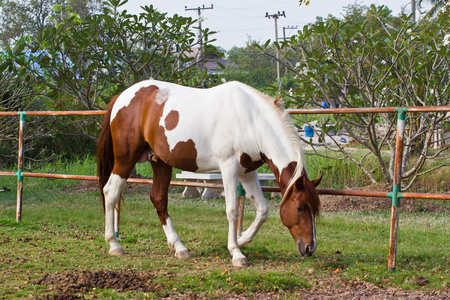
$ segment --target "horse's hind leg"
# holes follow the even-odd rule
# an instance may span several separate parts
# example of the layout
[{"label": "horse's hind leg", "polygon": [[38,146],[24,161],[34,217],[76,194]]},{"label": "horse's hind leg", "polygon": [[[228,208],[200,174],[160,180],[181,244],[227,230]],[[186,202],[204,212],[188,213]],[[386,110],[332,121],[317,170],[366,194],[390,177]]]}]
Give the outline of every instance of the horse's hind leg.
[{"label": "horse's hind leg", "polygon": [[115,234],[114,225],[114,210],[120,198],[121,191],[126,182],[126,178],[122,178],[122,177],[114,173],[114,170],[103,189],[104,194],[105,198],[105,240],[109,243],[110,247],[109,254],[114,255],[121,255],[125,254],[122,248],[117,241]]},{"label": "horse's hind leg", "polygon": [[166,235],[169,247],[175,249],[175,256],[178,258],[191,258],[191,257],[186,247],[181,243],[180,239],[175,230],[168,214],[167,206],[168,204],[168,193],[172,172],[172,167],[161,161],[155,161],[151,160],[154,175],[152,188],[150,197],[160,219],[164,231]]},{"label": "horse's hind leg", "polygon": [[240,247],[252,241],[254,237],[263,223],[267,220],[268,216],[268,206],[263,194],[261,188],[258,178],[257,172],[255,171],[249,173],[243,174],[239,176],[240,181],[245,189],[247,198],[249,198],[254,202],[256,210],[256,216],[254,221],[251,225],[238,239],[239,248]]}]

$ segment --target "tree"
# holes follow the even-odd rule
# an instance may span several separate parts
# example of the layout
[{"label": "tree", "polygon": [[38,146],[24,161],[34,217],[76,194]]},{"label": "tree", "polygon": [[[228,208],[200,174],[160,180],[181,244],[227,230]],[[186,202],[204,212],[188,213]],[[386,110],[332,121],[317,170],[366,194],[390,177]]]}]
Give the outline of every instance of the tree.
[{"label": "tree", "polygon": [[[295,65],[286,60],[280,60],[298,79],[297,88],[292,91],[291,105],[298,107],[310,106],[319,107],[321,102],[326,102],[344,107],[385,107],[450,105],[450,49],[445,43],[445,37],[449,36],[450,14],[440,14],[438,18],[412,25],[408,16],[392,17],[389,10],[384,7],[372,7],[364,12],[365,22],[352,22],[356,16],[346,16],[345,20],[330,18],[324,21],[320,20],[310,26],[306,26],[290,41],[279,46],[284,49],[301,53],[302,59]],[[372,182],[383,181],[392,182],[394,168],[396,119],[393,114],[358,114],[354,115],[336,115],[335,130],[343,129],[368,151],[358,160],[352,153],[336,143],[330,150],[341,152],[341,159],[350,159],[361,168]],[[404,184],[404,188],[408,188],[417,177],[435,169],[450,165],[446,160],[432,167],[425,166],[428,161],[435,161],[443,151],[448,149],[448,145],[435,152],[430,151],[434,143],[433,138],[437,126],[448,127],[450,122],[443,113],[408,114],[408,132],[406,137],[402,164]],[[375,156],[379,165],[379,172],[372,173],[365,163],[367,156]],[[325,117],[322,121],[322,129],[325,135],[330,128]],[[388,157],[384,155],[386,147],[390,153]],[[285,96],[289,97],[288,92],[284,91]]]},{"label": "tree", "polygon": [[0,18],[0,45],[5,45],[26,36],[36,36],[37,32],[45,27],[54,24],[57,19],[61,19],[68,12],[76,13],[83,19],[89,15],[99,10],[101,4],[101,0],[20,0],[6,0],[0,4],[1,15]]}]

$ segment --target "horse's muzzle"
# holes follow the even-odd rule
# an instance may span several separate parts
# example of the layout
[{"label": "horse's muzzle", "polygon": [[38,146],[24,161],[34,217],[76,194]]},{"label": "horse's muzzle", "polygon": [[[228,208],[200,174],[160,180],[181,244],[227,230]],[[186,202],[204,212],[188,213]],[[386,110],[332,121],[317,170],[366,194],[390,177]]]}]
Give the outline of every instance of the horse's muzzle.
[{"label": "horse's muzzle", "polygon": [[303,243],[299,242],[297,244],[297,249],[299,253],[303,256],[307,256],[307,257],[312,255],[315,251],[317,246],[309,244],[305,246],[304,248]]}]

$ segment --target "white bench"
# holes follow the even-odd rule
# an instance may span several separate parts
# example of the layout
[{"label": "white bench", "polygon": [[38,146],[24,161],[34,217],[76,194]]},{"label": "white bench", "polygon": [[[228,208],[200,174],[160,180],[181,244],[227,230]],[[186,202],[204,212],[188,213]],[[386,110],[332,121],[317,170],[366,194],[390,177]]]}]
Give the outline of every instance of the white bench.
[{"label": "white bench", "polygon": [[[181,179],[188,181],[194,181],[202,180],[205,182],[218,183],[222,183],[222,176],[220,171],[214,171],[201,173],[197,173],[185,171],[184,170],[181,174],[176,174],[176,178]],[[186,187],[183,193],[183,197],[198,197],[202,196],[203,199],[213,199],[211,198],[219,199],[220,195],[216,188],[207,188],[202,192],[201,188],[195,187]],[[276,186],[276,179],[274,174],[270,173],[258,173],[258,178],[262,186],[265,186],[269,180],[273,180]]]}]

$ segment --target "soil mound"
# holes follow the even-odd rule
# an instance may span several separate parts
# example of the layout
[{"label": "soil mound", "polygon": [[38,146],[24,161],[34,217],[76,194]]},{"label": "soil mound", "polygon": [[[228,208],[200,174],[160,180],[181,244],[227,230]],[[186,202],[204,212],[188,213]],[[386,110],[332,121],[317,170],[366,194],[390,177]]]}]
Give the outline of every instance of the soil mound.
[{"label": "soil mound", "polygon": [[85,293],[94,288],[106,288],[115,289],[119,291],[123,291],[132,290],[146,292],[154,292],[160,287],[153,283],[154,275],[150,272],[137,272],[132,270],[122,271],[98,270],[94,271],[88,270],[75,270],[71,269],[64,272],[57,272],[49,276],[48,272],[32,283],[34,284],[44,285],[57,294],[49,295],[39,298],[42,299],[85,299],[76,295],[78,293]]}]

